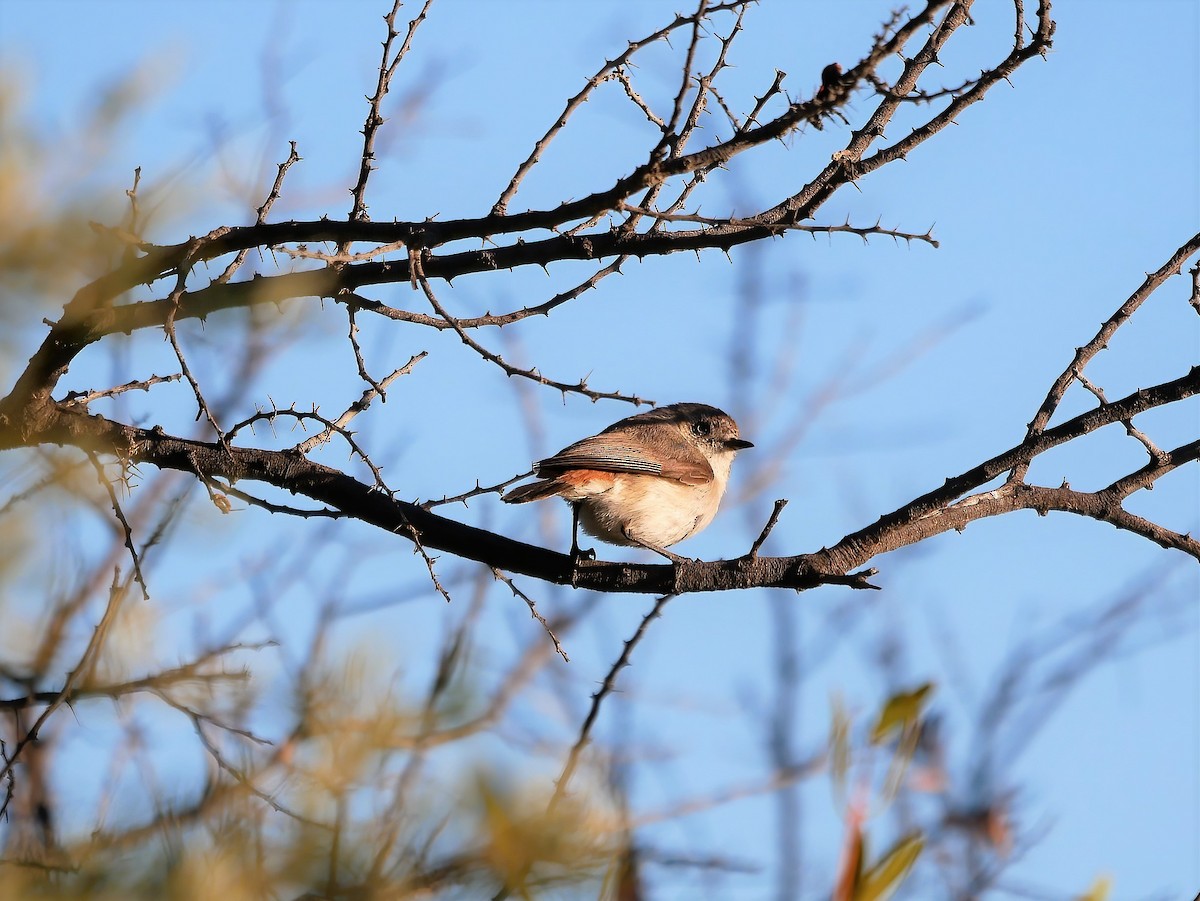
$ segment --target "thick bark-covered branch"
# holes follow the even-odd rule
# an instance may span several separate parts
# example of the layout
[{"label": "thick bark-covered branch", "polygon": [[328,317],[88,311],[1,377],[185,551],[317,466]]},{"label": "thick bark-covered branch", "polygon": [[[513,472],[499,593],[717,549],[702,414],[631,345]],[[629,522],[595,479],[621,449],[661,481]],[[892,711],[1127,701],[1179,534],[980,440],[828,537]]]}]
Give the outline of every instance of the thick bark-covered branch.
[{"label": "thick bark-covered branch", "polygon": [[735,560],[661,565],[583,561],[574,566],[570,557],[439,516],[420,506],[401,501],[338,470],[311,461],[298,452],[236,447],[170,436],[159,430],[133,427],[47,401],[14,416],[0,404],[0,449],[53,442],[111,454],[121,460],[192,473],[206,480],[259,481],[310,498],[344,514],[419,543],[421,548],[441,550],[502,570],[525,574],[553,583],[610,592],[675,593],[759,587],[805,589],[828,583],[867,587],[869,574],[858,570],[880,554],[965,525],[973,520],[1019,509],[1063,510],[1109,522],[1200,558],[1200,542],[1160,528],[1152,529],[1120,508],[1120,502],[1133,488],[1197,457],[1200,441],[1184,445],[1142,470],[1095,494],[1021,485],[955,504],[966,494],[1045,451],[1142,412],[1200,394],[1200,367],[1194,367],[1187,375],[1100,406],[1044,432],[975,467],[825,550],[786,557],[760,557],[750,554]]},{"label": "thick bark-covered branch", "polygon": [[[41,427],[32,440],[101,450],[123,460],[235,482],[247,480],[263,482],[318,501],[349,516],[411,540],[418,539],[424,548],[446,551],[506,571],[530,575],[549,582],[597,590],[648,593],[703,591],[749,587],[809,588],[819,584],[858,582],[858,577],[816,571],[804,557],[687,564],[676,574],[671,565],[625,564],[583,561],[576,571],[569,556],[527,544],[440,516],[417,505],[396,499],[336,469],[316,463],[295,452],[233,447],[181,438],[55,407],[39,417],[29,417]],[[0,448],[11,445],[5,431],[0,428]]]},{"label": "thick bark-covered branch", "polygon": [[[1107,425],[1121,422],[1147,410],[1200,394],[1200,365],[1178,379],[1150,388],[1136,391],[1126,397],[1097,407],[1043,432],[957,476],[946,480],[944,484],[881,518],[871,525],[847,536],[827,551],[830,569],[851,569],[879,554],[952,529],[960,529],[969,521],[1017,509],[1033,509],[1043,513],[1048,509],[1062,509],[1112,522],[1121,497],[1111,494],[1095,507],[1044,506],[1040,504],[1047,496],[1037,492],[1047,490],[1021,484],[1009,493],[1013,501],[985,503],[981,509],[951,506],[967,493],[1018,467],[1025,467],[1032,459],[1045,451],[1081,437]],[[1187,456],[1196,449],[1193,443],[1177,450],[1169,468],[1195,458]],[[1171,544],[1200,559],[1200,548],[1195,541]]]}]

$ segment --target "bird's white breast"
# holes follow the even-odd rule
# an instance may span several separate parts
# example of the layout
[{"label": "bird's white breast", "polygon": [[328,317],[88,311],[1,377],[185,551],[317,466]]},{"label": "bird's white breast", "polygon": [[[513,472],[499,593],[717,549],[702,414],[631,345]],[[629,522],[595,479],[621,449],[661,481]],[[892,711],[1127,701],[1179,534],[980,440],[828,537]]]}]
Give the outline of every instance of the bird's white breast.
[{"label": "bird's white breast", "polygon": [[655,476],[636,474],[619,474],[609,489],[589,496],[580,503],[580,523],[588,534],[617,545],[633,545],[627,534],[647,544],[668,547],[691,536],[708,525],[715,515],[726,487],[734,453],[727,452],[714,455],[710,460],[715,476],[708,484],[693,486]]}]

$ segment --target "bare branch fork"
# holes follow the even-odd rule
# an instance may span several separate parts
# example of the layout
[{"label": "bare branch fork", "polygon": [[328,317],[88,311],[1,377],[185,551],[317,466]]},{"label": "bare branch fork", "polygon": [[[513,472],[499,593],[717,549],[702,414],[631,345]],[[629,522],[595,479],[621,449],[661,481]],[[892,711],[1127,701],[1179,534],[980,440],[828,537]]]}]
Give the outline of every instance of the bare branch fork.
[{"label": "bare branch fork", "polygon": [[396,28],[396,18],[403,4],[400,0],[394,0],[393,7],[385,19],[388,31],[384,42],[378,80],[375,92],[369,99],[369,110],[363,129],[364,140],[358,179],[352,190],[353,203],[349,218],[353,222],[367,219],[366,189],[375,158],[374,146],[378,130],[386,122],[381,112],[382,101],[390,89],[391,81],[401,63],[411,48],[412,42],[417,29],[425,19],[432,4],[432,0],[426,0],[419,14],[409,24],[405,38],[400,47],[393,53],[393,45],[399,34]]},{"label": "bare branch fork", "polygon": [[[970,91],[950,99],[925,125],[867,159],[863,153],[881,135],[901,101],[885,98],[865,128],[855,132],[835,160],[799,192],[758,213],[718,226],[665,232],[657,227],[641,233],[625,227],[503,244],[483,250],[435,254],[438,246],[469,238],[492,241],[530,231],[557,231],[572,222],[599,220],[645,189],[657,190],[673,178],[710,172],[742,153],[789,134],[805,123],[818,124],[846,103],[860,83],[932,21],[938,9],[951,7],[897,82],[896,91],[911,89],[966,17],[967,4],[936,0],[890,35],[883,31],[863,60],[808,101],[795,103],[762,125],[740,127],[731,138],[689,153],[684,149],[710,83],[724,63],[721,59],[702,80],[671,155],[639,166],[609,189],[552,208],[508,215],[497,209],[485,217],[444,221],[368,222],[359,203],[373,152],[366,142],[360,181],[355,190],[357,215],[346,221],[285,222],[226,229],[176,245],[156,247],[80,290],[60,321],[59,331],[81,330],[93,341],[113,332],[156,326],[185,317],[203,317],[218,310],[307,296],[335,298],[365,286],[414,280],[408,261],[353,263],[226,284],[219,281],[194,291],[175,291],[170,298],[108,309],[119,295],[141,284],[151,284],[184,266],[252,248],[331,242],[344,249],[354,242],[422,248],[422,269],[427,278],[451,280],[459,275],[567,260],[650,255],[684,250],[723,249],[777,234],[813,217],[822,204],[838,189],[905,155],[937,132],[1024,61],[1047,50],[1054,28],[1044,3],[1030,41],[1018,40],[1009,56],[984,74]],[[683,16],[669,27],[635,44],[602,71],[603,76],[628,61],[629,54],[693,20]],[[535,150],[497,206],[502,209],[541,152]],[[759,117],[767,99],[778,95],[779,75],[750,116]],[[381,86],[372,100],[377,104],[394,68],[381,68]],[[712,5],[708,14],[743,9],[742,3]],[[542,142],[551,141],[562,125],[548,131]]]}]

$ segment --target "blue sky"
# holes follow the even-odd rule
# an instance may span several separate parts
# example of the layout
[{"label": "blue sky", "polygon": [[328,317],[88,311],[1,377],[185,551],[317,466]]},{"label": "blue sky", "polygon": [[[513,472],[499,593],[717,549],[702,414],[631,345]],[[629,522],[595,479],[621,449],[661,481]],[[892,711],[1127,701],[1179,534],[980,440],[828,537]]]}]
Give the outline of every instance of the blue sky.
[{"label": "blue sky", "polygon": [[[804,410],[837,373],[852,390],[813,420],[767,495],[791,500],[767,550],[779,554],[815,550],[1020,440],[1025,425],[1072,351],[1200,226],[1200,12],[1194,2],[1073,2],[1058,4],[1054,52],[1027,65],[909,159],[832,198],[821,220],[934,232],[942,247],[795,235],[755,248],[634,263],[585,298],[493,345],[555,377],[669,401],[702,400],[730,409],[760,447],[781,439],[789,410]],[[1012,885],[1081,892],[1101,873],[1112,877],[1115,898],[1182,897],[1200,886],[1200,655],[1196,563],[1096,523],[1022,513],[877,560],[883,593],[864,599],[821,590],[796,597],[796,646],[807,648],[836,611],[860,603],[870,610],[803,688],[798,746],[820,745],[833,692],[868,712],[888,694],[872,661],[890,636],[903,636],[902,680],[937,679],[939,711],[967,723],[1001,661],[1025,638],[1153,580],[1154,600],[1130,648],[1082,682],[1014,763],[1022,824],[1045,838],[1012,868]],[[365,105],[377,65],[383,3],[12,2],[0,5],[0,60],[23,81],[23,110],[59,153],[48,189],[107,191],[118,210],[133,167],[141,165],[146,195],[165,202],[150,236],[168,243],[222,224],[248,223],[291,139],[304,159],[291,173],[276,218],[346,215]],[[476,215],[486,211],[534,141],[602,59],[674,12],[678,3],[439,0],[404,66],[370,197],[373,218]],[[629,697],[601,726],[602,739],[629,732],[648,745],[686,748],[634,787],[643,810],[763,774],[762,738],[745,712],[771,699],[769,593],[676,599],[626,672]],[[363,345],[379,369],[420,349],[432,354],[360,428],[406,496],[436,496],[506,479],[543,455],[632,411],[534,393],[544,434],[523,435],[518,394],[449,336],[414,335],[367,324]],[[892,4],[766,2],[749,13],[728,88],[744,101],[784,68],[793,93],[811,91],[827,61],[853,62]],[[645,132],[612,94],[588,105],[513,206],[543,206],[602,187],[640,160]],[[1186,305],[1187,279],[1175,279],[1094,364],[1110,398],[1181,372],[1200,358],[1197,317]],[[334,315],[304,327],[300,352],[330,368],[280,358],[253,395],[343,407],[359,393]],[[831,133],[806,133],[733,170],[703,201],[706,214],[782,193],[836,147]],[[665,846],[713,846],[763,863],[771,801],[754,797],[652,831]],[[752,269],[763,285],[756,359],[791,361],[787,397],[772,396],[760,370],[747,397],[731,397],[727,361],[737,291]],[[612,597],[571,643],[571,681],[582,704],[648,606],[647,598]],[[462,312],[543,301],[584,270],[565,267],[462,281],[444,295]],[[1123,438],[1103,436],[1034,467],[1033,478],[1093,488],[1131,456]],[[565,542],[566,511],[503,508],[488,497],[452,514],[531,541]],[[380,551],[384,539],[357,531],[375,552],[344,579],[347,599],[419,583],[420,559]],[[741,554],[770,510],[762,501],[729,509],[681,551],[706,558]],[[101,91],[140,66],[143,99],[103,148],[80,137]],[[1132,502],[1182,531],[1197,527],[1200,492],[1194,464]],[[1000,4],[979,4],[976,26],[946,61],[949,84],[1012,32]],[[198,522],[208,552],[235,561],[267,517],[255,512]],[[359,625],[367,633],[440,634],[450,613],[429,598]],[[1182,415],[1146,419],[1164,446],[1195,437],[1200,410],[1193,398]],[[171,364],[157,337],[131,341],[136,377]],[[737,897],[767,897],[772,872],[723,883]],[[518,609],[490,613],[510,634],[529,635]],[[834,812],[824,783],[805,790],[806,809]],[[192,415],[184,392],[176,409],[154,413],[184,429]],[[832,867],[830,838],[817,832],[809,859]],[[639,75],[660,89],[668,69],[649,63]],[[529,584],[551,611],[562,596]],[[22,336],[21,360],[41,335]]]}]

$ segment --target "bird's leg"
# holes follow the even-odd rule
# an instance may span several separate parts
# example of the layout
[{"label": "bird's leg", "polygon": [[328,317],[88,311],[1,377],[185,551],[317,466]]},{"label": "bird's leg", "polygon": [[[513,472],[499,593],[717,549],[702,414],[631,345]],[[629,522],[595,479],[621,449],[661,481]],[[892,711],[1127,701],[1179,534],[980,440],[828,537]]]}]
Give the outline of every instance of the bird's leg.
[{"label": "bird's leg", "polygon": [[570,502],[572,513],[572,544],[570,555],[576,560],[585,558],[591,560],[596,559],[596,553],[595,549],[581,549],[578,543],[579,517],[579,502]]},{"label": "bird's leg", "polygon": [[672,593],[677,594],[679,590],[679,566],[692,561],[688,558],[677,555],[659,546],[642,540],[634,536],[626,529],[622,529],[622,533],[627,540],[636,545],[659,554],[672,562],[673,578]]},{"label": "bird's leg", "polygon": [[659,554],[676,564],[680,564],[692,562],[691,558],[684,557],[673,553],[660,546],[644,541],[632,535],[627,529],[623,529],[622,533],[625,538],[633,544],[654,552]]},{"label": "bird's leg", "polygon": [[581,559],[596,560],[596,549],[580,549],[578,542],[579,516],[579,502],[570,502],[572,514],[572,543],[570,554],[572,561],[572,576],[571,583],[573,588],[577,586],[578,564]]}]

